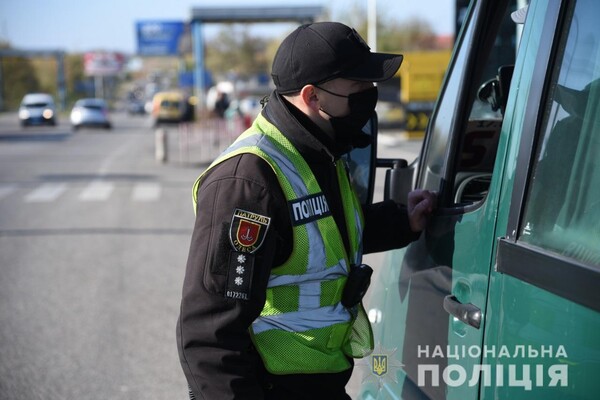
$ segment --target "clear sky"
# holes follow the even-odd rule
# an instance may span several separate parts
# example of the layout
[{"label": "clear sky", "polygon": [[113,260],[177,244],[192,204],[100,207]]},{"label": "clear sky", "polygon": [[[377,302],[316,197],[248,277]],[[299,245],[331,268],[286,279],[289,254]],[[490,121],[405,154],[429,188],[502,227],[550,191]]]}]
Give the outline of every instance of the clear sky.
[{"label": "clear sky", "polygon": [[[261,0],[257,1],[245,0],[57,0],[0,0],[0,40],[8,41],[14,48],[29,50],[55,49],[70,52],[81,52],[98,50],[117,51],[132,54],[136,49],[135,22],[142,20],[169,20],[188,21],[193,7],[257,6],[306,5],[321,5],[331,10],[333,19],[340,15],[344,8],[363,1],[366,9],[367,0]],[[429,21],[434,31],[440,34],[453,34],[454,0],[376,0],[378,15],[383,15],[401,22],[416,17]],[[269,35],[272,30],[274,36],[285,34],[284,27],[264,24],[256,28],[262,34]]]}]

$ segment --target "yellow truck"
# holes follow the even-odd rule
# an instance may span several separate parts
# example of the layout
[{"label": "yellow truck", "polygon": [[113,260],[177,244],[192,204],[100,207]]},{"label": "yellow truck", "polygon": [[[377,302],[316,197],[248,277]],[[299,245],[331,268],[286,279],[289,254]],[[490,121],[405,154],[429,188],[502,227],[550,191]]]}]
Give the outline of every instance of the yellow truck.
[{"label": "yellow truck", "polygon": [[404,60],[398,74],[400,81],[400,97],[401,105],[404,110],[404,128],[410,138],[422,138],[441,87],[445,73],[451,57],[451,50],[424,50],[418,51],[403,52]]}]

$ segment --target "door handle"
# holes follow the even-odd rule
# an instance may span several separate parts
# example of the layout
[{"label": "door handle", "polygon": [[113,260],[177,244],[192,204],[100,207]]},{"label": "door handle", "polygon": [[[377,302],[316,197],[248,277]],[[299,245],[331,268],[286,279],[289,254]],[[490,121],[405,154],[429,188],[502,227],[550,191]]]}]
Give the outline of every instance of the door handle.
[{"label": "door handle", "polygon": [[477,329],[481,328],[480,327],[482,315],[481,314],[481,310],[473,304],[469,303],[466,304],[460,303],[454,295],[447,295],[444,299],[443,303],[443,307],[445,311],[452,315],[461,321]]}]

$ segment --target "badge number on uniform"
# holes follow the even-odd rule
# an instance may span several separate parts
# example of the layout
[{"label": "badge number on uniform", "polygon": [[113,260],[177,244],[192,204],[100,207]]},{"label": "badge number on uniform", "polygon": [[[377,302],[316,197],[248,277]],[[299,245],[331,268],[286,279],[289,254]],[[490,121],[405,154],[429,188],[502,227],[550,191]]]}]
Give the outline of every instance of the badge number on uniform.
[{"label": "badge number on uniform", "polygon": [[254,213],[238,209],[234,210],[230,228],[230,240],[232,245],[237,252],[246,253],[253,253],[259,249],[263,242],[270,224],[270,218]]}]

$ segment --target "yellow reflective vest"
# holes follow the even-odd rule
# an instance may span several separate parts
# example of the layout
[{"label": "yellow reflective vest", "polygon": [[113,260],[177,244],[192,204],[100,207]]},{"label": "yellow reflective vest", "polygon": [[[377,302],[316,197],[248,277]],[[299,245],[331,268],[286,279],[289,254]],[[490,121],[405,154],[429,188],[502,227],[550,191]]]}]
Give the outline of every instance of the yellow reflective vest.
[{"label": "yellow reflective vest", "polygon": [[[350,367],[347,357],[364,357],[373,350],[373,341],[371,328],[361,304],[352,310],[346,309],[340,302],[351,264],[360,264],[362,257],[362,232],[364,222],[360,204],[351,184],[343,161],[335,162],[351,250],[351,254],[347,253],[339,230],[329,209],[328,203],[310,167],[289,140],[273,125],[260,115],[251,127],[214,161],[208,169],[227,159],[243,153],[255,154],[267,162],[275,173],[286,197],[292,222],[294,243],[291,255],[285,263],[272,269],[268,283],[265,304],[260,315],[251,325],[250,331],[254,344],[269,372],[276,374],[340,372]],[[194,184],[193,196],[195,209],[198,188],[203,175]]]}]

